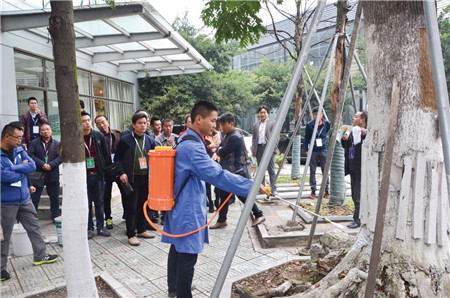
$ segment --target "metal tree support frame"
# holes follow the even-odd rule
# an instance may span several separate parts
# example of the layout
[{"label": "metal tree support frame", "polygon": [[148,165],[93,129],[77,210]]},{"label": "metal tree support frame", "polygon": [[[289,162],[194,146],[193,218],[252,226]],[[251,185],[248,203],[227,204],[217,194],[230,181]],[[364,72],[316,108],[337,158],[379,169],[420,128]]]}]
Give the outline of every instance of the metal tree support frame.
[{"label": "metal tree support frame", "polygon": [[[313,142],[315,141],[318,129],[319,123],[321,118],[320,116],[315,118],[316,119],[313,131],[311,138],[311,143],[308,151],[307,158],[303,172],[301,184],[297,198],[296,205],[299,206],[301,197],[303,191],[306,180],[306,176],[311,159],[312,153],[314,146]],[[324,84],[322,93],[322,97],[319,105],[318,114],[321,115],[323,108],[323,104],[325,100],[327,87],[328,87],[328,83],[331,73],[333,59],[330,59]],[[335,35],[332,41],[331,46],[331,53],[330,57],[333,57],[336,49],[336,45],[339,37]],[[294,221],[297,215],[298,208],[294,208],[292,217]],[[321,185],[327,185],[322,181]],[[328,176],[323,175],[324,178]]]},{"label": "metal tree support frame", "polygon": [[[450,189],[450,118],[449,97],[446,82],[446,78],[441,47],[435,4],[434,1],[425,0],[423,1],[425,16],[426,26],[428,38],[431,60],[432,69],[438,110],[439,127],[440,127],[443,149],[444,159],[447,181],[447,187],[449,191]],[[450,200],[450,191],[449,192],[449,202]]]},{"label": "metal tree support frame", "polygon": [[[331,141],[327,158],[324,173],[322,173],[323,177],[327,177],[331,166],[331,161],[333,157],[334,150],[336,143],[336,139],[338,131],[336,128],[340,126],[342,121],[342,115],[348,84],[349,82],[352,59],[354,56],[356,46],[357,34],[359,27],[361,18],[362,10],[362,6],[361,1],[359,1],[355,17],[352,38],[349,51],[345,65],[343,78],[339,94],[335,120],[333,126],[335,128],[330,139]],[[322,200],[325,190],[326,183],[322,182],[319,194],[316,205],[315,213],[319,214],[321,206]],[[310,249],[315,231],[316,226],[318,218],[317,216],[314,216],[306,249]]]},{"label": "metal tree support frame", "polygon": [[[317,29],[320,20],[326,4],[326,0],[319,0],[315,9],[314,16],[311,23],[296,65],[280,106],[272,133],[265,150],[254,181],[261,181],[264,179],[265,171],[269,163],[271,156],[276,144],[276,141],[281,130],[283,122],[282,120],[285,119],[298,82],[301,76],[301,72],[306,62],[307,56],[311,47],[312,41]],[[252,207],[255,201],[260,186],[258,182],[254,182],[247,197],[247,199],[240,217],[238,221],[237,226],[219,272],[217,279],[210,297],[219,297],[222,288],[234,256],[238,246]]]}]

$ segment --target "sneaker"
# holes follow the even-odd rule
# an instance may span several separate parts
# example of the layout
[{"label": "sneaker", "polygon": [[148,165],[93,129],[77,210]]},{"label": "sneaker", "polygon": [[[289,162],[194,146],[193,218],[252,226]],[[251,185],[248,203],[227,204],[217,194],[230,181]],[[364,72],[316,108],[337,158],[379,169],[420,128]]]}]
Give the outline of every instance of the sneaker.
[{"label": "sneaker", "polygon": [[88,240],[93,238],[94,235],[93,231],[89,230],[87,236]]},{"label": "sneaker", "polygon": [[1,273],[1,278],[0,280],[3,281],[10,279],[11,277],[10,272],[9,274],[6,270],[2,270]]},{"label": "sneaker", "polygon": [[104,229],[100,230],[97,230],[97,235],[98,235],[102,236],[107,237],[111,236],[111,233],[108,231]]},{"label": "sneaker", "polygon": [[[54,262],[58,259],[58,255],[53,255],[47,254],[47,255],[39,260],[34,259],[36,260],[33,263],[33,265],[37,266],[38,265],[49,263],[53,263]],[[3,272],[2,273],[3,275]]]},{"label": "sneaker", "polygon": [[140,242],[137,237],[130,237],[132,238],[128,238],[128,243],[133,246],[139,246],[140,244]]},{"label": "sneaker", "polygon": [[107,219],[106,222],[106,228],[109,230],[113,229],[113,224],[112,219]]},{"label": "sneaker", "polygon": [[136,235],[137,237],[150,239],[151,238],[155,238],[155,235],[149,232],[145,231]]}]

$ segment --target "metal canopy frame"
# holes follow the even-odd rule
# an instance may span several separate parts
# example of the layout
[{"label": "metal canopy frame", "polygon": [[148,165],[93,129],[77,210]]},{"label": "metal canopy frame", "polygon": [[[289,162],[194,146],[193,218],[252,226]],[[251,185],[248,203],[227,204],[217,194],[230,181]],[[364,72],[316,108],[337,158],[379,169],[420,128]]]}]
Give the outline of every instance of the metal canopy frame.
[{"label": "metal canopy frame", "polygon": [[[160,76],[195,73],[211,70],[213,68],[182,36],[178,34],[148,2],[138,2],[122,3],[116,2],[115,10],[107,5],[80,6],[74,8],[74,29],[76,33],[76,50],[92,57],[92,63],[109,63],[115,66],[118,72],[135,72],[140,79],[148,74],[153,77]],[[23,30],[39,35],[46,38],[50,38],[47,30],[50,14],[50,9],[33,10],[5,11],[1,12],[1,32],[7,32]]]}]

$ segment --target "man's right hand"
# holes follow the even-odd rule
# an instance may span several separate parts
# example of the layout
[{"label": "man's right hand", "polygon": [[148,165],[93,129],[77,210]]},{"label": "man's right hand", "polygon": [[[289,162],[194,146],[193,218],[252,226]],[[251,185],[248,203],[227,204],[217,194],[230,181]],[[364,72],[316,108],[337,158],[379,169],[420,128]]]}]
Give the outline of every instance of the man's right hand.
[{"label": "man's right hand", "polygon": [[122,174],[120,177],[121,182],[125,184],[128,184],[128,178],[126,174]]},{"label": "man's right hand", "polygon": [[348,136],[349,135],[345,134],[342,136],[342,140],[346,141],[347,139],[348,141]]}]

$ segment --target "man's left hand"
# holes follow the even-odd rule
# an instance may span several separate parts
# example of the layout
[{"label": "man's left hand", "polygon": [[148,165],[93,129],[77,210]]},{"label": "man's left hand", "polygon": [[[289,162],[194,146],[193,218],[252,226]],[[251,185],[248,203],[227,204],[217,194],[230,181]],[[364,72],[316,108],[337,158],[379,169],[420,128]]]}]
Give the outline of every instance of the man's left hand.
[{"label": "man's left hand", "polygon": [[27,161],[26,159],[22,161],[22,164],[24,164],[28,163],[28,159]]}]

